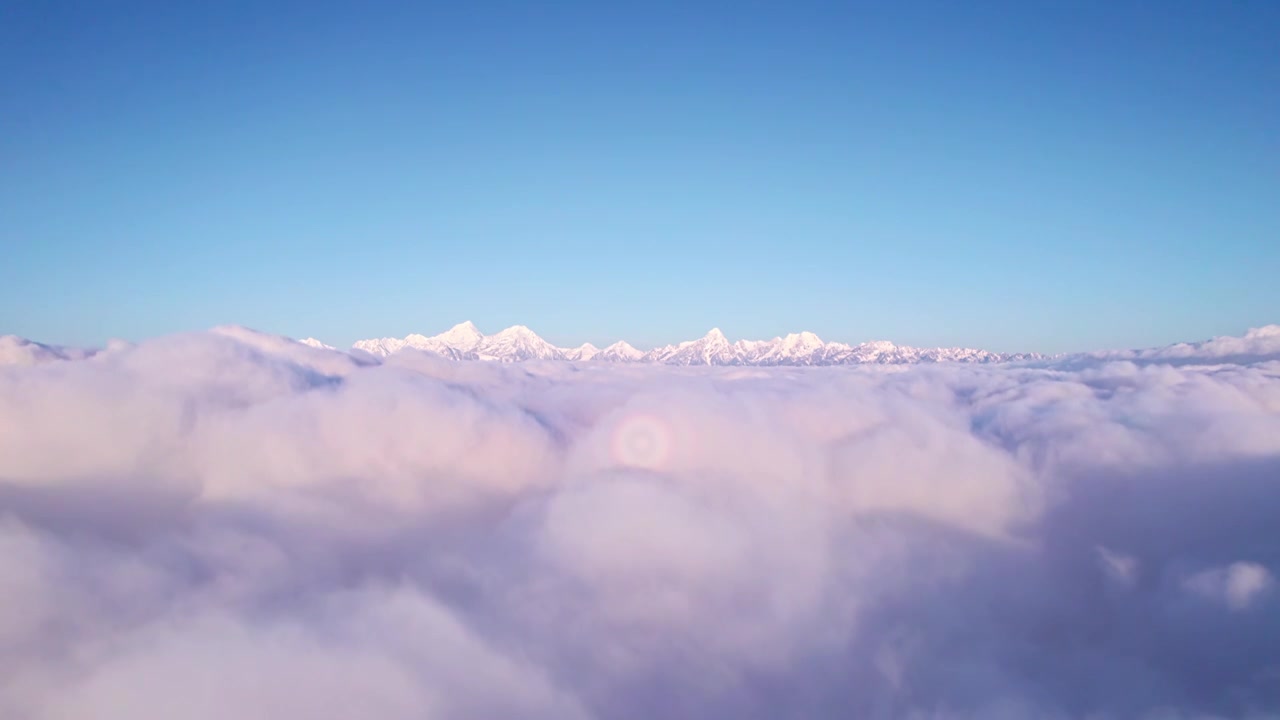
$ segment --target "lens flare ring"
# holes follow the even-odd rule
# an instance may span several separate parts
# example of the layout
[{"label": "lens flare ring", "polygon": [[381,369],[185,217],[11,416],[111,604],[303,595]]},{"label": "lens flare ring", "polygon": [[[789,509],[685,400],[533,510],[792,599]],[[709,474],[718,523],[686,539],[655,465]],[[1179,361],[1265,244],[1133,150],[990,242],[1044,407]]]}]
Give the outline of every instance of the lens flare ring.
[{"label": "lens flare ring", "polygon": [[614,462],[620,466],[654,470],[664,468],[669,459],[671,447],[671,432],[669,426],[659,418],[649,415],[634,415],[622,419],[615,427],[611,441],[611,455]]}]

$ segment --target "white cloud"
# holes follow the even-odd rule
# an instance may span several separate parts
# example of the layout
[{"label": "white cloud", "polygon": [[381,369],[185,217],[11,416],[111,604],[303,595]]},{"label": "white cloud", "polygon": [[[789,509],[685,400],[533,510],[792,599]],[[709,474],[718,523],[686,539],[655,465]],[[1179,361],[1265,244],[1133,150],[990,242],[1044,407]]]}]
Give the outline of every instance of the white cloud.
[{"label": "white cloud", "polygon": [[1127,588],[1132,586],[1136,581],[1139,564],[1136,558],[1114,551],[1102,546],[1097,546],[1100,567],[1109,577],[1122,586]]},{"label": "white cloud", "polygon": [[1274,583],[1274,578],[1267,568],[1252,562],[1236,562],[1224,567],[1208,569],[1194,575],[1186,580],[1185,585],[1191,591],[1222,603],[1231,610],[1245,610],[1255,603]]},{"label": "white cloud", "polygon": [[1272,618],[1280,448],[1280,365],[1273,361],[1204,366],[1102,360],[1046,367],[724,368],[455,362],[407,350],[382,362],[229,328],[113,347],[90,358],[0,368],[0,715],[38,720],[131,717],[555,717],[1026,717],[1260,716],[1280,711],[1274,688],[1280,631]]}]

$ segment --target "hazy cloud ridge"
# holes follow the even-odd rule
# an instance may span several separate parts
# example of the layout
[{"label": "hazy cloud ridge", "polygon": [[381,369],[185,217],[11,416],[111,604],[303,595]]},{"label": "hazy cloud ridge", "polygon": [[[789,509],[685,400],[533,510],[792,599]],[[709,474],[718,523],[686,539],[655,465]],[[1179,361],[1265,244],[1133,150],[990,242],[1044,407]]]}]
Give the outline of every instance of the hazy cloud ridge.
[{"label": "hazy cloud ridge", "polygon": [[0,369],[0,718],[28,720],[430,718],[1147,718],[1280,717],[1280,364],[1268,351],[1280,335],[1266,328],[1192,352],[1111,354],[1030,365],[708,367],[545,361],[506,364],[458,361],[408,348],[380,359],[232,327],[79,353],[6,341],[17,362]]}]

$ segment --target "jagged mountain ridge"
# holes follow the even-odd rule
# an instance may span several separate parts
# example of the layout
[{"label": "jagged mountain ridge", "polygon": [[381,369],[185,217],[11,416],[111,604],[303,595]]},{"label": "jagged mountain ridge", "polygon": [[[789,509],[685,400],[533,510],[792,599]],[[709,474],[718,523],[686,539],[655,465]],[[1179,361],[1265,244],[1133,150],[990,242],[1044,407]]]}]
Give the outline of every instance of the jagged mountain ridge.
[{"label": "jagged mountain ridge", "polygon": [[[854,345],[823,341],[812,333],[796,333],[766,341],[739,340],[732,343],[716,329],[701,338],[643,352],[621,340],[601,350],[588,343],[573,349],[557,348],[520,325],[485,337],[472,323],[463,323],[434,337],[415,335],[358,341],[348,353],[311,338],[296,340],[239,326],[221,326],[208,331],[274,354],[281,353],[292,360],[334,374],[370,364],[406,349],[432,353],[449,359],[509,362],[540,359],[603,363],[646,363],[680,365],[816,366],[865,364],[974,363],[1033,361],[1036,367],[1067,367],[1117,361],[1139,363],[1247,363],[1280,360],[1280,325],[1268,325],[1250,329],[1242,336],[1219,336],[1206,340],[1145,349],[1097,351],[1046,356],[1034,353],[1000,353],[964,348],[916,348],[875,340]],[[0,368],[103,358],[132,347],[133,343],[115,339],[101,349],[43,344],[13,335],[1,335],[0,340]]]},{"label": "jagged mountain ridge", "polygon": [[897,345],[887,341],[874,341],[853,345],[837,342],[824,342],[814,333],[802,332],[762,341],[739,340],[733,343],[716,327],[700,338],[643,352],[622,340],[601,350],[588,343],[576,348],[559,348],[542,339],[527,327],[518,325],[486,337],[470,322],[463,322],[433,337],[411,334],[403,339],[386,338],[357,341],[353,348],[382,358],[408,348],[429,352],[455,359],[474,359],[505,362],[533,360],[564,360],[584,362],[640,362],[672,365],[761,366],[777,365],[808,366],[855,364],[906,364],[940,362],[989,363],[1042,359],[1040,355],[1032,353],[1000,353],[968,348],[919,348]]}]

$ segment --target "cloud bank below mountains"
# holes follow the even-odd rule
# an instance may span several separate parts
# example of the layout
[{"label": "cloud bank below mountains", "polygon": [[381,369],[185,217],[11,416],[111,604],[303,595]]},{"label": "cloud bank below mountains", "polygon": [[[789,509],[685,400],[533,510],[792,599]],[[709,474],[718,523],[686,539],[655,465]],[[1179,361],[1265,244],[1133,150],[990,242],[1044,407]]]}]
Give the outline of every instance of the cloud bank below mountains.
[{"label": "cloud bank below mountains", "polygon": [[975,365],[687,368],[649,365],[457,362],[409,350],[379,361],[234,328],[113,346],[88,358],[0,367],[0,716],[36,720],[379,718],[1147,718],[1280,717],[1280,367],[1274,358],[1189,363],[1157,357],[1097,358],[1041,366]]}]

